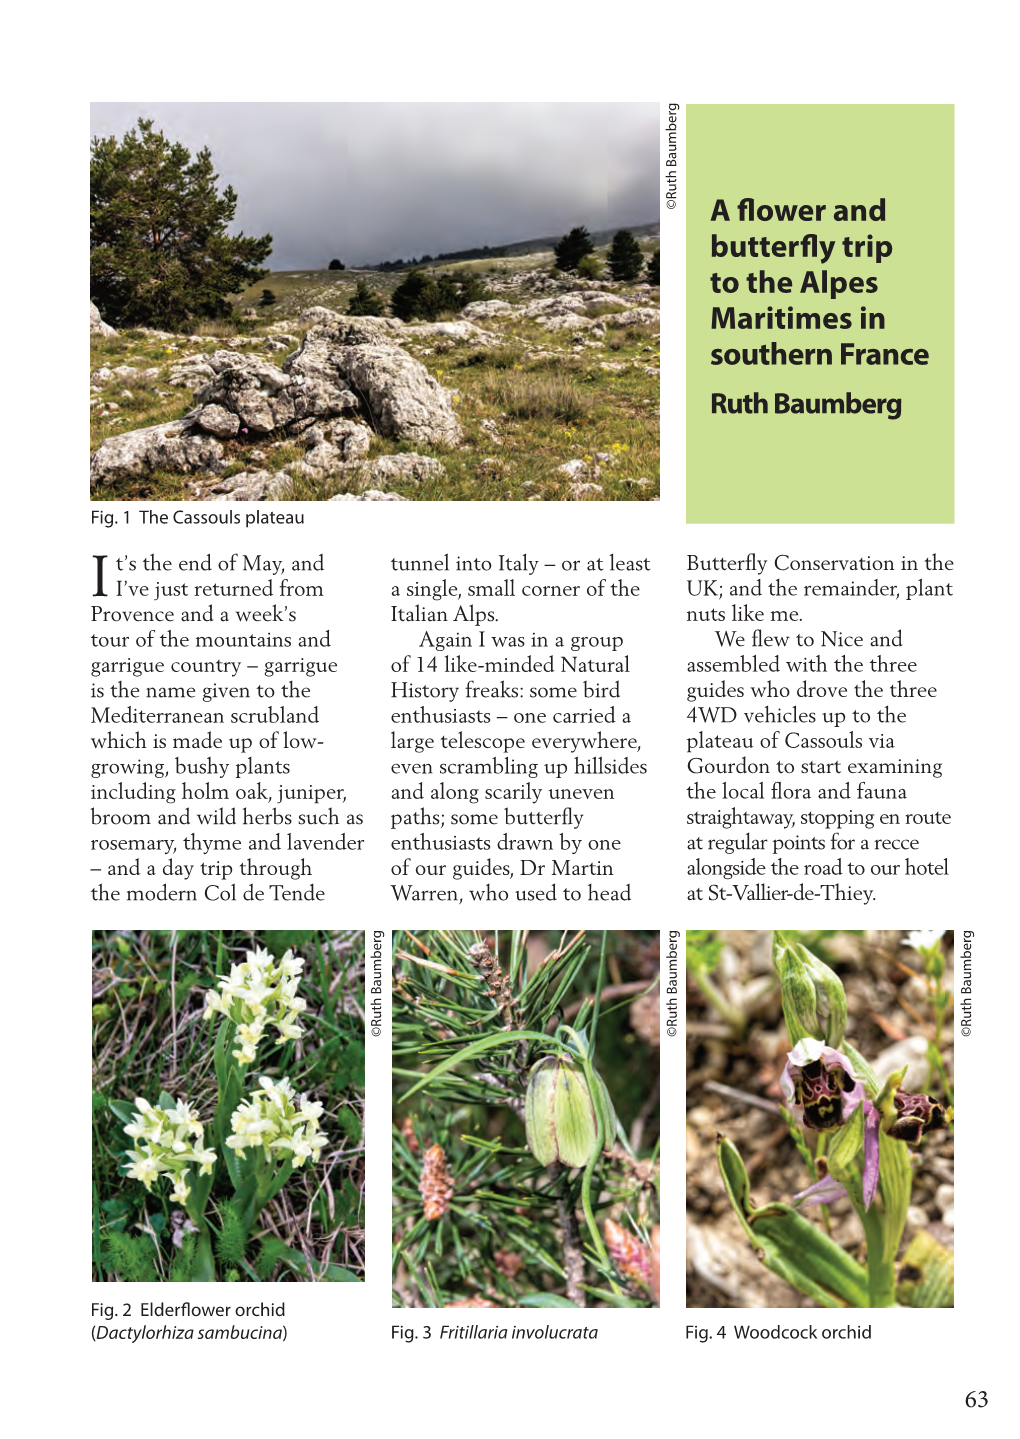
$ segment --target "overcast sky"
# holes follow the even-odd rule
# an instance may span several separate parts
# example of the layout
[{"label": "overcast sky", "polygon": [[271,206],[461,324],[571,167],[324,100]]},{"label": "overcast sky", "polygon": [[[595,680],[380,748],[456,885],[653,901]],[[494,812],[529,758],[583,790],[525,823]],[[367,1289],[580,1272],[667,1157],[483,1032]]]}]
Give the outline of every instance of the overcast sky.
[{"label": "overcast sky", "polygon": [[596,230],[657,220],[659,116],[656,103],[150,103],[97,103],[91,106],[91,135],[123,135],[142,116],[193,152],[207,144],[222,185],[232,184],[239,198],[233,231],[275,237],[269,264],[275,270],[324,268],[333,256],[353,265],[564,233],[577,224]]}]

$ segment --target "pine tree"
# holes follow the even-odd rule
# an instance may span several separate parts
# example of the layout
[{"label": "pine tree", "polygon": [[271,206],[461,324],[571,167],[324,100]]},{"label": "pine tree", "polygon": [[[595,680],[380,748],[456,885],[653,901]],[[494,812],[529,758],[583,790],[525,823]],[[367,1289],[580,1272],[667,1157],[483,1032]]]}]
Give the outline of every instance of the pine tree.
[{"label": "pine tree", "polygon": [[651,257],[649,257],[647,264],[647,280],[650,285],[659,286],[660,282],[659,272],[660,260],[660,250],[657,248]]},{"label": "pine tree", "polygon": [[205,147],[193,157],[184,145],[169,141],[149,120],[139,119],[138,127],[123,137],[93,138],[91,150],[90,203],[91,295],[109,322],[121,327],[144,325],[184,329],[196,318],[219,318],[231,312],[227,296],[239,293],[269,273],[260,266],[272,249],[272,236],[252,237],[228,235],[227,228],[236,213],[237,196],[229,185],[219,194],[210,151]]},{"label": "pine tree", "polygon": [[575,271],[581,259],[595,250],[589,233],[584,226],[574,228],[558,242],[554,249],[556,267],[563,272]]},{"label": "pine tree", "polygon": [[270,289],[264,288],[259,303],[261,307],[270,307],[276,304],[277,298],[274,291]]},{"label": "pine tree", "polygon": [[384,316],[386,309],[386,301],[383,295],[369,287],[368,283],[363,279],[358,279],[356,289],[347,307],[347,314],[353,316]]},{"label": "pine tree", "polygon": [[619,281],[634,281],[640,273],[644,263],[639,244],[630,230],[620,230],[615,234],[608,253],[607,262],[613,279]]},{"label": "pine tree", "polygon": [[345,264],[338,259],[334,258],[329,263],[328,269],[331,271],[342,271],[346,268]]}]

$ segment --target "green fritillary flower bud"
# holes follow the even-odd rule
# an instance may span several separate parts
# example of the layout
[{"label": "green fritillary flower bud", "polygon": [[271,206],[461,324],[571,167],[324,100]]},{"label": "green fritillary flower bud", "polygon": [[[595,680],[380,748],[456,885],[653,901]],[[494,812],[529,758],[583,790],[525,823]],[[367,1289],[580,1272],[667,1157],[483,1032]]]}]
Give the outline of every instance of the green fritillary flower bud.
[{"label": "green fritillary flower bud", "polygon": [[834,1049],[838,1049],[844,1037],[847,1015],[846,995],[842,984],[835,972],[810,953],[803,945],[790,942],[777,933],[774,964],[780,979],[783,1007],[791,1044],[796,1044],[806,1037],[818,1040]]},{"label": "green fritillary flower bud", "polygon": [[586,1166],[596,1152],[599,1115],[603,1122],[603,1147],[612,1146],[616,1131],[616,1116],[606,1086],[599,1075],[593,1070],[594,1094],[590,1088],[582,1068],[565,1057],[550,1055],[540,1060],[532,1069],[526,1095],[525,1118],[528,1147],[541,1165],[548,1165],[557,1161],[570,1168]]}]

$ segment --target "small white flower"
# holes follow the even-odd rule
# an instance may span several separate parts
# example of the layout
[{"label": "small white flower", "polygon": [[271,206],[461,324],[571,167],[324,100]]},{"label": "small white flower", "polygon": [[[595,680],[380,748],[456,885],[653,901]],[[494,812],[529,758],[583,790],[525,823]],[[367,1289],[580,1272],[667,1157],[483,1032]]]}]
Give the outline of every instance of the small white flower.
[{"label": "small white flower", "polygon": [[182,1100],[171,1110],[167,1111],[169,1122],[181,1127],[187,1132],[201,1136],[203,1131],[203,1125],[198,1121],[196,1112],[187,1102]]},{"label": "small white flower", "polygon": [[291,1151],[293,1167],[301,1167],[306,1159],[314,1154],[311,1144],[305,1139],[303,1133],[299,1131],[291,1137],[283,1137],[274,1141],[271,1146],[272,1149],[285,1149]]},{"label": "small white flower", "polygon": [[133,1151],[130,1156],[133,1161],[128,1170],[128,1176],[141,1181],[150,1193],[152,1184],[167,1167],[151,1155]]},{"label": "small white flower", "polygon": [[155,1108],[142,1098],[136,1098],[135,1103],[136,1113],[131,1124],[124,1127],[124,1131],[132,1138],[149,1140],[159,1142],[167,1127],[167,1116],[164,1110]]},{"label": "small white flower", "polygon": [[281,1111],[285,1109],[288,1101],[293,1099],[294,1091],[291,1082],[285,1077],[276,1082],[270,1076],[260,1076],[259,1083],[266,1095]]}]

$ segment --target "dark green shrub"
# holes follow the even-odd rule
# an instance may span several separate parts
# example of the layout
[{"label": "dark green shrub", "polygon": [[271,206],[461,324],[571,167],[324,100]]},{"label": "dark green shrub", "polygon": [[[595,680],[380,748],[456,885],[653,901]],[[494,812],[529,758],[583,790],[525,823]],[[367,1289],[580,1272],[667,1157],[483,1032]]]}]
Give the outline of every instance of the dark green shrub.
[{"label": "dark green shrub", "polygon": [[431,321],[448,312],[457,312],[474,300],[484,298],[486,292],[479,278],[471,273],[459,276],[443,275],[436,278],[419,269],[411,271],[391,296],[391,308],[397,317],[406,321],[417,319]]},{"label": "dark green shrub", "polygon": [[431,319],[436,303],[435,298],[436,282],[420,270],[412,270],[391,295],[391,306],[395,316],[406,322],[415,319]]},{"label": "dark green shrub", "polygon": [[356,290],[347,307],[347,314],[354,316],[383,316],[386,311],[386,301],[383,295],[369,287],[368,283],[363,279],[358,279]]}]

